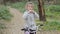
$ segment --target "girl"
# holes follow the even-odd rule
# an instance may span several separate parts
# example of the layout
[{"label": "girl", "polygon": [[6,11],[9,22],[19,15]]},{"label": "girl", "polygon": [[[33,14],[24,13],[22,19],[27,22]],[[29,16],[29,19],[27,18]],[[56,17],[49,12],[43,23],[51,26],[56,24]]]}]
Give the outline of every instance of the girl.
[{"label": "girl", "polygon": [[[38,14],[34,11],[34,4],[32,2],[28,2],[25,7],[26,9],[26,10],[23,15],[24,20],[25,18],[26,24],[24,26],[25,29],[29,29],[26,31],[30,30],[30,34],[34,34],[35,33],[36,34],[36,29],[37,29],[35,21],[35,18],[39,18]],[[33,30],[34,30],[34,31],[33,32]],[[31,33],[31,31],[32,31],[32,32]]]}]

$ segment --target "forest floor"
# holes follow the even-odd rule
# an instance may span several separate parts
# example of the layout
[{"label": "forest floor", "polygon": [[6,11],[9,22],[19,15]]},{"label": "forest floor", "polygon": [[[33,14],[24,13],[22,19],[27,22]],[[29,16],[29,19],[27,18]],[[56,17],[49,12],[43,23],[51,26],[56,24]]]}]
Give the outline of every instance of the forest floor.
[{"label": "forest floor", "polygon": [[12,13],[13,17],[11,21],[11,25],[10,25],[12,29],[12,34],[23,34],[21,30],[23,27],[24,21],[22,17],[23,14],[21,13],[17,10],[13,8],[9,7],[9,11]]}]

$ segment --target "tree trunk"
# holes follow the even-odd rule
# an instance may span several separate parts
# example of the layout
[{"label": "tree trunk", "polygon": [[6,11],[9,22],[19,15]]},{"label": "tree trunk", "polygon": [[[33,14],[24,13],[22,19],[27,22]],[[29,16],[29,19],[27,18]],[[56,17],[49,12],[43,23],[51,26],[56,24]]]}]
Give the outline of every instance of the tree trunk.
[{"label": "tree trunk", "polygon": [[43,4],[44,4],[42,0],[38,0],[39,6],[38,4],[39,13],[39,17],[41,21],[46,21],[45,12],[44,7],[43,9]]},{"label": "tree trunk", "polygon": [[19,2],[24,1],[22,0],[16,0]]},{"label": "tree trunk", "polygon": [[30,1],[32,0],[27,0]]},{"label": "tree trunk", "polygon": [[11,2],[15,3],[17,1],[15,0],[11,0]]},{"label": "tree trunk", "polygon": [[6,0],[3,0],[3,4],[6,5]]}]

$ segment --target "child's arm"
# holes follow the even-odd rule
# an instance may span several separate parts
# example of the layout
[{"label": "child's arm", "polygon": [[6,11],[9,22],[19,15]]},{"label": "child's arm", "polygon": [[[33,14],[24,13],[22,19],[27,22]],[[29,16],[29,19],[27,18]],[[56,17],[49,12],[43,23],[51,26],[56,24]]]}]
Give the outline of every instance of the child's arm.
[{"label": "child's arm", "polygon": [[28,13],[25,12],[23,15],[23,18],[26,19],[27,19]]},{"label": "child's arm", "polygon": [[35,12],[34,16],[35,14],[35,18],[39,18],[39,15]]},{"label": "child's arm", "polygon": [[39,18],[39,16],[34,10],[30,10],[29,14],[30,13],[33,13],[35,18]]}]

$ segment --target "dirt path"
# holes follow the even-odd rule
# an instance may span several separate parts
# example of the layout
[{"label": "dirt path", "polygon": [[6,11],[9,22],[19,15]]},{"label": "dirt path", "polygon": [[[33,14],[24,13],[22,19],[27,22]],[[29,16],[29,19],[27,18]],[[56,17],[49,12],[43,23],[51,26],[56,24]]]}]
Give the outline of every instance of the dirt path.
[{"label": "dirt path", "polygon": [[[10,11],[13,16],[12,21],[11,19],[10,28],[12,29],[9,30],[11,34],[23,34],[23,32],[21,30],[22,26],[23,28],[24,21],[22,17],[23,14],[21,13],[17,10],[13,8],[9,8]],[[9,26],[8,25],[8,27],[9,27]]]}]

